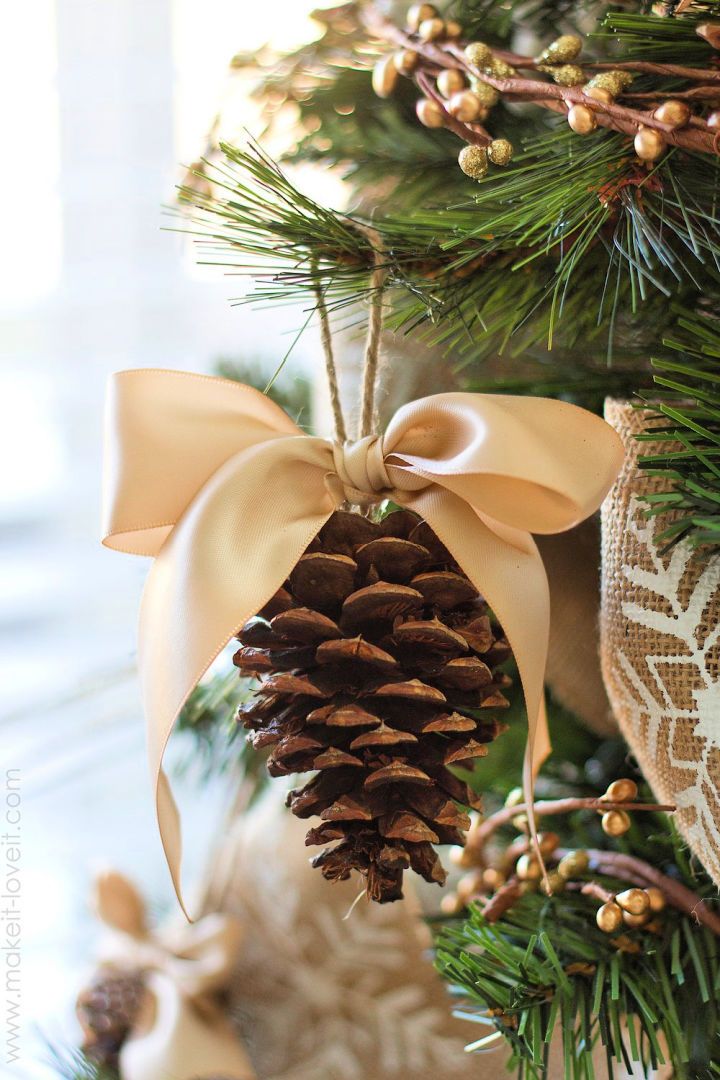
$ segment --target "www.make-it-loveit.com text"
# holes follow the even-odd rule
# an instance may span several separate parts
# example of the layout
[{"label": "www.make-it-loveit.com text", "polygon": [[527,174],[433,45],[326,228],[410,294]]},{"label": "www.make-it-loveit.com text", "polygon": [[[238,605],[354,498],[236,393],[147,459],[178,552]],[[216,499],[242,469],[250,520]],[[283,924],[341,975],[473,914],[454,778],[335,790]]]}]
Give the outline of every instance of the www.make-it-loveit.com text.
[{"label": "www.make-it-loveit.com text", "polygon": [[4,776],[4,786],[0,808],[0,851],[3,864],[2,889],[0,896],[0,933],[5,1005],[5,1040],[4,1053],[6,1064],[16,1064],[20,1058],[21,1012],[22,992],[22,887],[21,868],[22,846],[22,810],[21,773],[19,769],[7,769]]}]

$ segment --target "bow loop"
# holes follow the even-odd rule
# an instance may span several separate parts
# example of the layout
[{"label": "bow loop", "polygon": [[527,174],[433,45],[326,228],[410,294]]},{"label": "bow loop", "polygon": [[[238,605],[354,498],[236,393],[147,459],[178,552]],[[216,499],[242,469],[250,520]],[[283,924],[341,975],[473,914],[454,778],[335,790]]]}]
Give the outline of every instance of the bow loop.
[{"label": "bow loop", "polygon": [[336,507],[346,501],[363,506],[389,497],[424,517],[498,617],[513,649],[529,712],[525,792],[531,796],[531,778],[549,749],[543,706],[543,681],[549,631],[549,596],[544,566],[530,534],[561,532],[597,510],[621,466],[624,447],[613,429],[601,419],[566,402],[537,398],[460,393],[439,394],[401,407],[384,434],[341,445],[303,434],[278,407],[256,391],[225,380],[170,371],[130,371],[115,377],[110,397],[106,478],[107,546],[156,556],[143,599],[139,655],[160,828],[175,887],[180,897],[180,832],[177,812],[161,765],[164,749],[180,707],[211,663],[242,625],[267,603]]}]

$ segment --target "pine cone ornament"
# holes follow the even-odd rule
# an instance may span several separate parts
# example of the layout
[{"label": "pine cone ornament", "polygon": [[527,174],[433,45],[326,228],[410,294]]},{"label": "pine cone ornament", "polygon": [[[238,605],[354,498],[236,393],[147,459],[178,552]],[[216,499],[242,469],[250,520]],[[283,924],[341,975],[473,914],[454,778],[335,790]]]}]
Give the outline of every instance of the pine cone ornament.
[{"label": "pine cone ornament", "polygon": [[83,1051],[88,1058],[106,1068],[116,1068],[120,1050],[138,1016],[145,991],[144,977],[141,971],[126,971],[104,966],[95,975],[90,985],[81,992],[76,1003],[76,1012],[84,1034]]},{"label": "pine cone ornament", "polygon": [[330,845],[312,861],[328,880],[345,880],[355,869],[366,877],[368,897],[383,903],[401,898],[403,872],[410,867],[431,882],[443,883],[446,875],[433,844],[462,844],[470,822],[465,808],[479,806],[477,795],[449,769],[485,755],[489,744],[504,728],[494,713],[508,703],[501,690],[511,681],[497,669],[511,651],[485,602],[425,521],[410,511],[399,509],[377,523],[355,512],[336,511],[307,549],[287,581],[258,616],[249,620],[238,635],[241,646],[233,660],[242,673],[263,677],[254,699],[240,710],[239,720],[253,733],[248,737],[256,748],[273,747],[267,766],[272,776],[317,772],[303,788],[289,792],[288,805],[299,818],[319,816],[321,822],[307,833],[307,845]]}]

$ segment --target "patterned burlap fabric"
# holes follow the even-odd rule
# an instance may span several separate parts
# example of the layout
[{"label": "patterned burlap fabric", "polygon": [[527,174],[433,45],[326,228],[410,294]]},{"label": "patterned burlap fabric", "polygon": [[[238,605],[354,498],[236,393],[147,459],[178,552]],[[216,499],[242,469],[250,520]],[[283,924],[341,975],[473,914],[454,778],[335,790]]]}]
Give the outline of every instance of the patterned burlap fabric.
[{"label": "patterned burlap fabric", "polygon": [[661,557],[653,540],[670,519],[647,519],[639,496],[665,489],[666,482],[637,469],[638,448],[651,453],[656,444],[638,443],[634,437],[647,421],[627,403],[610,400],[606,403],[606,417],[623,439],[627,452],[625,465],[602,510],[601,658],[604,681],[618,722],[658,800],[677,805],[676,821],[681,831],[714,880],[720,885],[720,557],[700,561],[683,542]]}]

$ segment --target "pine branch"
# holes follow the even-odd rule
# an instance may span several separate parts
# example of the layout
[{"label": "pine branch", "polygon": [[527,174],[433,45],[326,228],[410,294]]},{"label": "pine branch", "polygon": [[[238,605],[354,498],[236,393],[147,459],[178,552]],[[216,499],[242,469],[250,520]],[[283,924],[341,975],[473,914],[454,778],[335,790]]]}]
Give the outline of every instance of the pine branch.
[{"label": "pine branch", "polygon": [[[373,220],[387,251],[392,307],[390,327],[450,352],[470,384],[479,378],[478,366],[489,357],[546,362],[545,350],[557,350],[557,370],[582,373],[600,359],[640,373],[634,388],[647,382],[647,353],[671,327],[669,297],[688,307],[720,277],[717,161],[707,155],[671,150],[650,173],[637,166],[624,134],[604,131],[582,141],[550,113],[528,139],[529,121],[502,110],[502,131],[522,146],[509,171],[491,174],[479,184],[465,180],[451,161],[451,132],[425,130],[413,121],[407,83],[396,101],[372,100],[366,50],[357,52],[357,30],[353,28],[347,53],[338,34],[317,78],[306,78],[306,92],[292,90],[310,129],[300,143],[300,154],[311,160],[340,164],[356,185],[380,184],[370,195],[379,209]],[[256,146],[247,153],[225,146],[226,160],[206,169],[216,183],[204,195],[187,186],[182,196],[193,205],[202,261],[256,278],[250,301],[273,304],[295,298],[313,305],[316,285],[323,287],[331,309],[357,320],[357,303],[367,298],[372,252],[348,215],[334,214],[305,198]],[[648,27],[658,64],[664,64],[669,24],[684,26],[687,20],[649,20]],[[637,25],[618,16],[604,33],[630,55]],[[707,44],[684,28],[678,38],[682,58],[707,55]],[[648,341],[636,347],[637,318],[642,310]],[[504,5],[483,1],[476,10],[508,14]],[[414,172],[416,180],[397,183]]]},{"label": "pine branch", "polygon": [[[667,306],[662,299],[679,290],[696,291],[700,279],[719,275],[707,258],[720,261],[720,238],[716,221],[702,212],[714,192],[716,173],[700,162],[691,177],[679,169],[671,196],[654,190],[652,177],[639,178],[612,134],[577,147],[567,130],[530,143],[512,173],[480,185],[477,196],[448,208],[423,207],[373,220],[387,251],[390,288],[396,287],[391,325],[404,333],[420,329],[427,341],[476,360],[506,348],[511,356],[536,345],[553,344],[561,318],[569,341],[613,338],[623,309],[634,311],[658,297],[657,318],[667,320]],[[256,284],[249,301],[283,303],[291,293],[306,300],[320,283],[331,307],[346,308],[367,297],[373,252],[351,216],[328,211],[298,191],[279,168],[254,147],[245,152],[226,146],[227,163],[209,170],[217,182],[207,196],[185,187],[182,197],[194,205],[194,232],[205,262],[254,277]]]},{"label": "pine branch", "polygon": [[601,14],[606,6],[598,0],[501,0],[456,0],[446,11],[447,16],[458,20],[464,28],[469,38],[485,40],[495,43],[509,42],[519,19],[547,37],[561,33],[576,32],[585,28],[589,16]]},{"label": "pine branch", "polygon": [[59,1080],[119,1080],[117,1073],[94,1062],[85,1055],[81,1050],[62,1044],[55,1044],[46,1039],[46,1045],[48,1056],[48,1064],[55,1072]]},{"label": "pine branch", "polygon": [[[561,1038],[565,1077],[595,1078],[593,1051],[596,1043],[605,1048],[608,1060],[607,1076],[612,1077],[612,1058],[631,1071],[633,1061],[654,1069],[666,1059],[673,1063],[675,1080],[695,1080],[720,1068],[717,1002],[714,991],[720,977],[717,940],[709,931],[697,928],[687,916],[669,914],[662,936],[627,934],[638,949],[619,949],[593,925],[597,901],[578,893],[549,898],[529,893],[496,924],[490,924],[475,905],[463,925],[444,929],[438,943],[436,964],[467,1002],[461,1015],[501,1032],[512,1050],[511,1064],[527,1077],[545,1078],[548,1073],[548,1049],[554,1034]],[[487,1036],[468,1049],[483,1049]]]},{"label": "pine branch", "polygon": [[367,275],[372,264],[372,250],[366,237],[356,230],[350,217],[328,210],[300,191],[255,143],[245,151],[221,143],[224,161],[217,165],[207,162],[207,175],[212,181],[212,191],[198,191],[186,185],[179,188],[181,204],[194,207],[190,224],[179,230],[197,238],[201,263],[253,276],[256,286],[252,299],[256,301],[286,301],[289,294],[309,296],[318,286],[350,303],[359,298],[367,291]]},{"label": "pine branch", "polygon": [[[578,871],[567,889],[550,897],[527,891],[494,921],[496,912],[482,900],[472,904],[466,916],[447,922],[438,932],[436,963],[457,998],[459,1016],[483,1025],[486,1034],[468,1047],[479,1050],[504,1037],[512,1054],[510,1064],[521,1076],[547,1080],[547,1051],[554,1034],[561,1048],[566,1077],[593,1080],[613,1076],[610,1059],[622,1059],[630,1072],[632,1061],[660,1062],[659,1044],[673,1065],[675,1080],[698,1080],[720,1068],[720,1044],[717,988],[720,971],[718,937],[686,913],[701,901],[716,925],[718,918],[717,890],[709,877],[688,854],[686,846],[666,814],[631,814],[631,829],[615,841],[604,834],[595,815],[582,808],[552,817],[552,828],[561,838],[553,859],[580,848],[590,855],[587,871]],[[620,769],[640,782],[639,799],[648,799],[650,792],[628,763],[623,741],[604,740],[581,728],[577,720],[553,707],[549,710],[557,765],[543,770],[538,783],[558,800],[585,801],[601,795]],[[663,923],[613,936],[601,932],[594,921],[598,905],[636,880],[643,887],[661,882],[681,891],[662,913]],[[505,827],[501,855],[495,850],[491,865],[510,867],[527,848],[527,837]],[[503,795],[507,792],[507,770],[491,756],[477,765],[478,781],[485,789],[489,771],[497,770]],[[597,1068],[596,1046],[607,1048],[608,1068]]]},{"label": "pine branch", "polygon": [[665,341],[666,348],[680,354],[680,359],[652,360],[655,388],[652,393],[642,395],[648,409],[648,423],[642,441],[668,445],[665,449],[643,455],[639,464],[652,475],[665,479],[668,485],[659,493],[648,497],[650,516],[661,516],[667,523],[657,536],[666,551],[683,538],[707,558],[720,551],[720,324],[715,317],[681,316],[678,322],[679,334]]},{"label": "pine branch", "polygon": [[604,14],[600,28],[590,36],[593,43],[614,48],[626,62],[635,60],[673,63],[681,54],[685,65],[706,67],[712,58],[712,50],[706,41],[696,33],[697,26],[717,12],[717,4],[696,5],[696,8],[679,20],[645,13],[611,10]]}]

